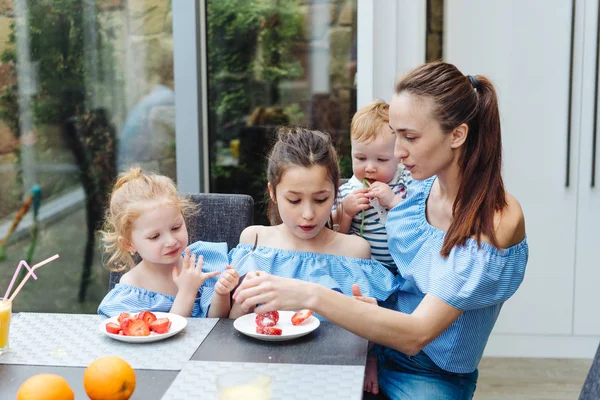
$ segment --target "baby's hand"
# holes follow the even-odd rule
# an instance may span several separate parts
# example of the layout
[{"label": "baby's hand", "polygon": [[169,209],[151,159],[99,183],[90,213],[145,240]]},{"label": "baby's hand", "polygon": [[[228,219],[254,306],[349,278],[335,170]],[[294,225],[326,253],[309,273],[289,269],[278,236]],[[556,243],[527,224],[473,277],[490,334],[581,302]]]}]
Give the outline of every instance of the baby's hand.
[{"label": "baby's hand", "polygon": [[190,248],[186,249],[182,264],[179,269],[176,264],[173,266],[172,275],[173,280],[177,287],[179,292],[193,293],[195,294],[206,279],[219,275],[220,271],[216,271],[208,273],[204,273],[202,270],[203,260],[202,256],[199,257],[197,263],[195,254],[190,254]]},{"label": "baby's hand", "polygon": [[352,218],[357,215],[360,211],[367,210],[370,206],[368,198],[366,197],[367,189],[357,189],[346,196],[342,202],[343,213]]},{"label": "baby's hand", "polygon": [[377,198],[381,206],[385,208],[390,209],[396,206],[400,202],[401,198],[394,193],[389,185],[385,183],[376,181],[370,186],[366,195],[369,198]]},{"label": "baby's hand", "polygon": [[238,273],[232,266],[228,265],[225,270],[221,275],[219,279],[214,288],[214,292],[219,295],[227,295],[238,285],[240,277]]}]

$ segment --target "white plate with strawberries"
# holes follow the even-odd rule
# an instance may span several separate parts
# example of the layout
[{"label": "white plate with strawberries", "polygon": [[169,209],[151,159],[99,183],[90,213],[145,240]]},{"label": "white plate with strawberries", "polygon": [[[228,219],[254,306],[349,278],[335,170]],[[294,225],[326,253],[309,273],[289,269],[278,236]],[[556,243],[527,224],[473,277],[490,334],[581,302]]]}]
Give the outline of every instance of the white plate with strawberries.
[{"label": "white plate with strawberries", "polygon": [[118,340],[131,343],[147,343],[162,340],[174,336],[183,330],[187,324],[187,319],[176,314],[160,312],[142,311],[138,313],[122,313],[117,317],[109,318],[101,322],[100,329],[103,333],[112,338]]},{"label": "white plate with strawberries", "polygon": [[234,322],[234,328],[241,333],[254,338],[267,341],[284,341],[294,339],[308,334],[312,332],[320,326],[320,321],[314,316],[310,310],[302,310],[298,312],[288,311],[277,311],[261,314],[251,313],[238,318]]}]

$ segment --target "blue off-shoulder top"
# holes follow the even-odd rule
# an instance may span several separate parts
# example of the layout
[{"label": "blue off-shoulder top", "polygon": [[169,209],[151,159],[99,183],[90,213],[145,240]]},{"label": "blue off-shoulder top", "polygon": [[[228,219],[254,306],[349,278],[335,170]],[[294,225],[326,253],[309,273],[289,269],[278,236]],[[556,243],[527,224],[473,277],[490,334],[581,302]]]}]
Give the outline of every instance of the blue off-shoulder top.
[{"label": "blue off-shoulder top", "polygon": [[392,307],[402,312],[410,314],[417,308],[426,294],[432,295],[458,309],[464,310],[463,314],[439,336],[422,349],[442,369],[456,373],[470,373],[477,368],[489,336],[504,302],[513,295],[523,280],[528,258],[528,246],[526,237],[519,243],[509,248],[499,249],[485,242],[478,243],[473,239],[468,239],[465,245],[453,248],[446,259],[440,253],[446,233],[429,224],[426,217],[426,204],[435,176],[425,181],[415,181],[409,186],[407,198],[389,212],[386,224],[390,252],[404,281]]},{"label": "blue off-shoulder top", "polygon": [[[125,284],[119,283],[104,297],[98,308],[98,314],[107,317],[117,316],[122,312],[137,312],[146,310],[160,312],[169,312],[176,297]],[[202,267],[203,272],[224,271],[228,263],[227,252],[227,243],[213,243],[200,241],[189,245],[190,251],[198,256],[202,255],[204,259]],[[206,317],[211,301],[215,285],[219,276],[206,280],[199,289],[190,317]]]},{"label": "blue off-shoulder top", "polygon": [[[246,258],[238,269],[239,273],[243,275],[254,270],[264,271],[273,275],[301,280],[316,283],[349,296],[352,296],[352,285],[356,282],[364,296],[373,297],[380,301],[386,300],[397,290],[399,283],[391,272],[380,263],[372,259],[364,259],[327,254],[280,249],[262,246],[258,246],[253,255]],[[249,244],[240,244],[229,252],[229,257],[232,265],[237,266],[239,260],[251,251],[253,246]]]}]

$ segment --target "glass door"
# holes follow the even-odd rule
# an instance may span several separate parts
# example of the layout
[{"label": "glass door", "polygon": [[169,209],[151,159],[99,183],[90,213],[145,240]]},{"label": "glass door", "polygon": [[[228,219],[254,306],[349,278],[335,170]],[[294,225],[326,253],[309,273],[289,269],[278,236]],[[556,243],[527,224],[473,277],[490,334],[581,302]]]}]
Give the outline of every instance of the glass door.
[{"label": "glass door", "polygon": [[356,0],[303,1],[297,0],[206,0],[208,95],[208,127],[210,170],[210,192],[252,194],[256,204],[256,223],[267,223],[265,216],[265,161],[278,125],[300,125],[327,132],[332,136],[341,157],[340,165],[343,177],[351,176],[349,125],[356,108],[356,88],[357,42],[356,38],[357,12]]}]

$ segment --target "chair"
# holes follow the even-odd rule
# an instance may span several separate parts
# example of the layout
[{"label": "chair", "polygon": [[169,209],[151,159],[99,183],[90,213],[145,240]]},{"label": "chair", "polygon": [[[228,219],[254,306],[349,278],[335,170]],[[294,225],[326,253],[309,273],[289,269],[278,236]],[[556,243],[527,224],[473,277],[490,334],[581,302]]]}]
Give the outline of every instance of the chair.
[{"label": "chair", "polygon": [[600,398],[600,346],[599,346],[587,376],[584,383],[582,390],[580,394],[579,400],[594,400]]},{"label": "chair", "polygon": [[[192,195],[191,198],[198,206],[199,212],[188,220],[188,232],[190,237],[189,242],[193,243],[197,241],[220,242],[227,242],[229,250],[238,244],[241,232],[248,226],[253,225],[254,206],[254,202],[252,197],[248,195],[236,194],[225,194],[203,193]],[[113,288],[115,284],[119,282],[122,273],[116,272],[111,272],[109,282],[109,291]]]}]

